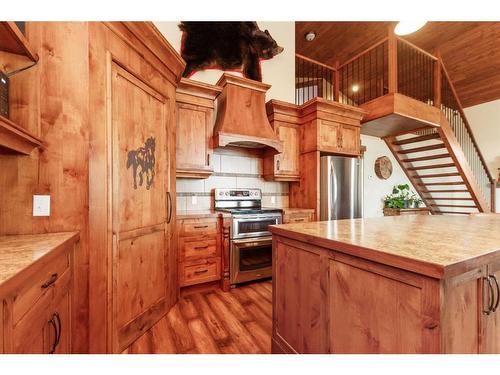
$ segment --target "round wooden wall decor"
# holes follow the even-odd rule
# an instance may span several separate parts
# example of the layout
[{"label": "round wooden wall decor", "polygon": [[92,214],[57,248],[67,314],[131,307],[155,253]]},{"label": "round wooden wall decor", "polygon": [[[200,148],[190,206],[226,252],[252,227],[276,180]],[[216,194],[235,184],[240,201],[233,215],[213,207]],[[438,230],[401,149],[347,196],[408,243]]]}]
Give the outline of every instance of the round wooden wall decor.
[{"label": "round wooden wall decor", "polygon": [[392,174],[393,169],[392,164],[389,158],[385,156],[384,156],[377,158],[375,162],[375,172],[377,176],[381,179],[388,179]]}]

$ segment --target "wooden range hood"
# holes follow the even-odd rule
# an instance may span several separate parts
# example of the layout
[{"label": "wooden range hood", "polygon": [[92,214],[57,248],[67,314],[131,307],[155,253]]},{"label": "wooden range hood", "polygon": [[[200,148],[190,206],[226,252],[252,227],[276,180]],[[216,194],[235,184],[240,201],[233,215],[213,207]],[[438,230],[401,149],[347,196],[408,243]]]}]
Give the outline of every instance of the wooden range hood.
[{"label": "wooden range hood", "polygon": [[267,152],[271,154],[281,153],[283,149],[283,144],[273,130],[267,117],[265,103],[265,95],[271,86],[260,82],[224,73],[216,84],[222,88],[222,92],[218,97],[216,123],[214,129],[214,147],[235,146],[249,148],[263,148]]}]

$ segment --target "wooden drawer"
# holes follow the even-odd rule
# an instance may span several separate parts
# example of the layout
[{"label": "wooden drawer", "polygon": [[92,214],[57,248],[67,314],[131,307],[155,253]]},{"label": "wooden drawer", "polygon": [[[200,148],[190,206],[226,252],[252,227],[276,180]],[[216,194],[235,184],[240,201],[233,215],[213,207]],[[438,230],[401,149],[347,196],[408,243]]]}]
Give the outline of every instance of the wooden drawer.
[{"label": "wooden drawer", "polygon": [[283,217],[283,223],[285,224],[290,223],[311,222],[312,220],[312,213],[303,212],[305,213],[301,213],[285,214]]},{"label": "wooden drawer", "polygon": [[220,257],[216,258],[212,258],[202,261],[185,262],[180,265],[180,286],[186,286],[219,280],[221,279],[221,258]]},{"label": "wooden drawer", "polygon": [[216,235],[206,237],[194,237],[180,238],[179,240],[180,260],[200,259],[204,259],[219,256],[218,252],[217,239]]},{"label": "wooden drawer", "polygon": [[179,224],[179,236],[183,237],[190,236],[197,236],[206,235],[217,234],[218,228],[218,218],[207,218],[205,219],[186,219],[182,220]]},{"label": "wooden drawer", "polygon": [[69,257],[67,253],[64,253],[59,256],[48,264],[44,270],[39,272],[31,279],[29,283],[25,283],[16,293],[13,300],[12,313],[13,324],[16,324],[34,305],[54,284],[69,267]]},{"label": "wooden drawer", "polygon": [[[56,329],[60,330],[60,338],[64,330],[64,349],[60,346],[56,347],[56,352],[63,353],[70,353],[69,340],[66,338],[70,330],[71,324],[69,320],[69,293],[71,272],[68,270],[58,277],[57,281],[44,291],[38,300],[34,303],[17,323],[12,325],[11,346],[12,353],[18,353],[45,354],[50,352],[56,339]],[[53,317],[57,312],[59,322]],[[53,319],[53,324],[49,321]],[[65,301],[64,305],[61,301]]]}]

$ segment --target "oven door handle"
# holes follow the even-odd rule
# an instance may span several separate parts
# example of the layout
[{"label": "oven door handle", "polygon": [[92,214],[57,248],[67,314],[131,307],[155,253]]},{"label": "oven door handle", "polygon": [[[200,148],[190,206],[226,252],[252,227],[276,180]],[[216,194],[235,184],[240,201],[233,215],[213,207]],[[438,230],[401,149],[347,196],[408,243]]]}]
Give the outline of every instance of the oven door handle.
[{"label": "oven door handle", "polygon": [[272,237],[264,237],[260,238],[256,238],[240,239],[236,239],[232,240],[233,244],[236,245],[241,248],[244,247],[254,247],[256,243],[257,244],[266,243],[272,243]]},{"label": "oven door handle", "polygon": [[282,217],[261,217],[259,218],[234,218],[233,220],[239,223],[242,222],[260,222],[270,220],[277,221]]}]

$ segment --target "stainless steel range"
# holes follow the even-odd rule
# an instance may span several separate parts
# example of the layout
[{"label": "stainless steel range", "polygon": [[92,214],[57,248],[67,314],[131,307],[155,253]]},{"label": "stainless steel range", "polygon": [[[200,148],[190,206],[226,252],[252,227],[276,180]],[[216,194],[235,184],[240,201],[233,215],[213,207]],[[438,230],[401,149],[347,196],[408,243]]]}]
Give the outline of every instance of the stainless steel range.
[{"label": "stainless steel range", "polygon": [[271,277],[272,273],[272,241],[268,226],[282,223],[282,210],[274,208],[262,208],[262,194],[260,189],[215,189],[215,210],[230,212],[232,219],[230,245],[230,281],[232,285],[248,281]]}]

